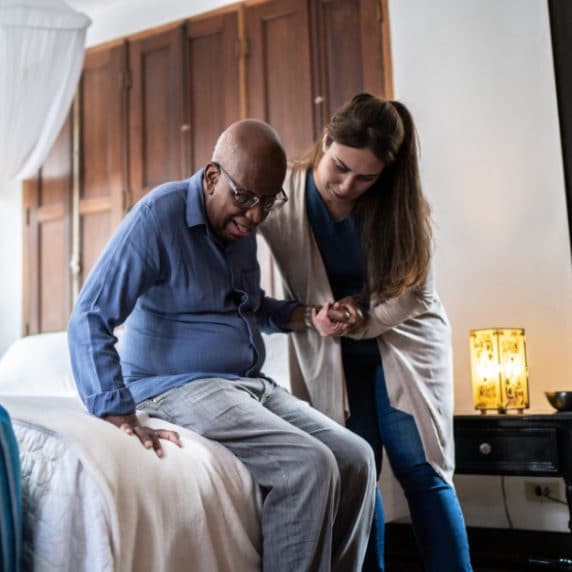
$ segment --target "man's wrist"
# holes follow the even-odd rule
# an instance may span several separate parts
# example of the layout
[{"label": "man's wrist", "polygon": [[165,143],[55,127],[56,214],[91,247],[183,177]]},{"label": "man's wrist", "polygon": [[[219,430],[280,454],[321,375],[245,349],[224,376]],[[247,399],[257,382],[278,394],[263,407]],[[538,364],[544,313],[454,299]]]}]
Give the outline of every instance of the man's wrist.
[{"label": "man's wrist", "polygon": [[125,424],[133,426],[138,426],[138,419],[135,413],[131,414],[123,415],[106,415],[102,416],[102,419],[109,422],[118,427],[120,427]]}]

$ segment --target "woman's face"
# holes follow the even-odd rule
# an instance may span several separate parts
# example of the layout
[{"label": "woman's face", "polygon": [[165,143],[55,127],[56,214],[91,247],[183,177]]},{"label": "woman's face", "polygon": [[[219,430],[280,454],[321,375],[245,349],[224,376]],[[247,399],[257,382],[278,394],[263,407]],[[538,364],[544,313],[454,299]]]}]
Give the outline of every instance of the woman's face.
[{"label": "woman's face", "polygon": [[327,145],[327,134],[322,141],[324,153],[314,173],[315,181],[322,198],[328,203],[341,206],[345,204],[351,204],[371,187],[379,177],[384,167],[383,162],[368,148],[356,148],[345,146],[334,141]]}]

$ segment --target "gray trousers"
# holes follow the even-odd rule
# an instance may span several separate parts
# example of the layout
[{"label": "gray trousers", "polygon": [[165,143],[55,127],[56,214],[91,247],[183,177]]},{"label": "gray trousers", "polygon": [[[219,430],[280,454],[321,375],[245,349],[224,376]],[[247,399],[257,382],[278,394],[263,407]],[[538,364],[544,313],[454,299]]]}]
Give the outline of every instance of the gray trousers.
[{"label": "gray trousers", "polygon": [[262,378],[242,378],[238,380],[207,378],[193,381],[139,404],[138,408],[153,416],[190,429],[225,446],[247,467],[262,492],[261,524],[263,539],[263,570],[270,572],[345,572],[361,570],[372,520],[376,486],[376,471],[372,449],[364,440],[290,394],[284,389]]}]

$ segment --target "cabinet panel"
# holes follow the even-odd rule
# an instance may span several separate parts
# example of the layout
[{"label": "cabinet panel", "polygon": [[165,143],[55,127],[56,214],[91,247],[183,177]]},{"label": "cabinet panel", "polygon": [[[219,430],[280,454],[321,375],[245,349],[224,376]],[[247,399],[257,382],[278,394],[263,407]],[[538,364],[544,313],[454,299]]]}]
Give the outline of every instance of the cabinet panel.
[{"label": "cabinet panel", "polygon": [[247,7],[245,14],[246,32],[249,48],[247,71],[247,82],[248,112],[250,116],[262,119],[270,123],[279,133],[289,156],[299,154],[312,144],[314,139],[312,86],[311,77],[311,53],[308,3],[304,0],[279,0]]},{"label": "cabinet panel", "polygon": [[361,63],[360,36],[360,0],[320,0],[319,5],[319,15],[318,30],[320,57],[321,92],[320,96],[324,97],[325,119],[336,109],[354,94],[362,89],[363,83],[363,76]]},{"label": "cabinet panel", "polygon": [[25,293],[23,313],[24,333],[31,334],[65,329],[71,306],[71,283],[69,267],[71,248],[71,230],[70,221],[72,178],[72,119],[69,115],[37,177],[24,182],[24,210],[25,214],[24,241],[24,274],[23,281]]},{"label": "cabinet panel", "polygon": [[314,30],[319,56],[317,60],[319,83],[319,92],[318,97],[323,98],[323,122],[327,120],[334,111],[357,93],[365,91],[381,96],[390,97],[385,85],[384,62],[384,44],[382,18],[388,14],[384,14],[384,3],[380,0],[318,0],[317,12]]},{"label": "cabinet panel", "polygon": [[179,27],[129,42],[129,64],[131,79],[131,86],[129,92],[129,162],[130,182],[134,202],[161,183],[182,178],[184,170],[184,160],[181,140],[183,136],[181,129],[184,124],[183,107],[183,81],[182,77],[183,63],[183,29]]},{"label": "cabinet panel", "polygon": [[112,232],[109,214],[104,211],[91,210],[82,216],[81,256],[82,266],[82,278],[85,279],[94,265],[106,244]]},{"label": "cabinet panel", "polygon": [[63,215],[63,208],[59,214],[39,225],[40,271],[40,280],[41,288],[39,305],[40,311],[40,327],[42,332],[59,331],[66,328],[70,308],[69,299],[69,238],[67,230],[68,224]]},{"label": "cabinet panel", "polygon": [[239,64],[238,15],[235,11],[202,19],[188,22],[187,27],[185,60],[187,81],[185,141],[186,145],[187,170],[186,175],[191,174],[210,160],[217,137],[228,125],[240,118]]},{"label": "cabinet panel", "polygon": [[[79,286],[83,283],[93,264],[92,252],[95,248],[99,252],[121,220],[123,213],[123,197],[127,196],[126,149],[126,119],[125,115],[126,95],[125,75],[126,63],[126,46],[122,44],[111,48],[87,52],[80,87],[80,184],[78,208],[80,234],[78,242],[75,246],[80,263]],[[92,218],[97,219],[97,223],[92,222]]]}]

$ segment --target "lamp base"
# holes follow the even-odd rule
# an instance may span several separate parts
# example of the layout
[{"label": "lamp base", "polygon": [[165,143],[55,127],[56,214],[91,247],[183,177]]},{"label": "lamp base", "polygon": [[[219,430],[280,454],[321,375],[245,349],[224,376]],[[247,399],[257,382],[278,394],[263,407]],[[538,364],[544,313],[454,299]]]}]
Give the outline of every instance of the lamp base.
[{"label": "lamp base", "polygon": [[501,407],[493,408],[483,408],[477,407],[479,408],[474,408],[482,415],[486,415],[490,411],[494,413],[496,411],[497,414],[504,415],[508,414],[509,410],[514,412],[519,415],[523,415],[526,409],[522,408],[512,408],[514,407],[506,408]]}]

